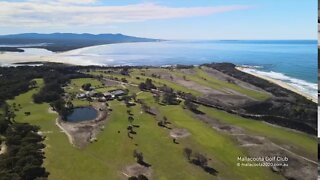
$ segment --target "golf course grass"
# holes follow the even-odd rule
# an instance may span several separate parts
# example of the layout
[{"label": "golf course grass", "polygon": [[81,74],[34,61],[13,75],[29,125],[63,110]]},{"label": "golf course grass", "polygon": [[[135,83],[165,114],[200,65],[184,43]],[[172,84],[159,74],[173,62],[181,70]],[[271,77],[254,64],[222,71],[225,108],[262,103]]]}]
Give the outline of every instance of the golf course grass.
[{"label": "golf course grass", "polygon": [[[120,101],[115,100],[109,103],[113,110],[110,114],[104,128],[97,137],[98,141],[93,143],[82,149],[75,148],[70,144],[66,135],[55,125],[57,114],[50,112],[48,103],[36,104],[32,102],[32,95],[38,92],[43,85],[42,79],[36,79],[38,87],[16,97],[12,100],[7,101],[9,105],[15,103],[21,105],[21,109],[16,112],[16,122],[27,122],[40,127],[42,133],[46,136],[45,161],[44,165],[50,173],[49,179],[70,180],[95,179],[128,179],[123,173],[124,168],[129,165],[135,164],[135,160],[132,153],[136,149],[143,153],[145,161],[151,165],[153,179],[221,179],[282,179],[281,176],[276,175],[266,168],[237,168],[236,164],[238,156],[243,156],[247,153],[241,148],[236,146],[232,139],[215,131],[201,122],[184,112],[181,106],[163,106],[157,105],[161,115],[167,116],[169,120],[175,128],[186,128],[192,135],[186,138],[179,140],[179,144],[172,143],[172,139],[169,135],[169,130],[158,126],[154,116],[144,113],[142,114],[140,105],[135,106],[130,108],[134,116],[134,120],[133,124],[141,126],[135,129],[136,133],[131,140],[127,134],[127,126],[129,125],[127,112],[128,108]],[[208,174],[199,167],[189,163],[183,152],[184,147],[192,148],[196,152],[201,152],[211,159],[208,165],[218,171],[217,176]],[[150,93],[143,92],[138,95],[138,98],[144,99],[149,103],[154,101]],[[91,82],[90,78],[75,81],[80,84],[86,82]],[[27,117],[24,112],[31,112]]]},{"label": "golf course grass", "polygon": [[260,135],[271,139],[281,144],[288,144],[296,147],[296,150],[300,151],[301,155],[308,155],[311,159],[316,159],[317,155],[317,140],[316,138],[304,133],[295,131],[289,129],[268,124],[264,123],[260,121],[249,119],[234,115],[228,113],[223,111],[202,106],[201,105],[200,110],[205,113],[209,116],[213,118],[217,119],[223,122],[237,126],[248,130],[254,134]]}]

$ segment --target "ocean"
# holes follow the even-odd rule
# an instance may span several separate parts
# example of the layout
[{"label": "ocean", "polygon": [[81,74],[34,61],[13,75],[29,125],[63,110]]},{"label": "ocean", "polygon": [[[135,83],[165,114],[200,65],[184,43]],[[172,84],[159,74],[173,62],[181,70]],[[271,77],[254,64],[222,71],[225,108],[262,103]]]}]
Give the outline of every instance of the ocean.
[{"label": "ocean", "polygon": [[[131,43],[109,44],[78,49],[59,54],[60,57],[64,57],[68,60],[72,59],[72,62],[81,62],[81,64],[118,65],[148,65],[159,66],[180,64],[195,65],[214,62],[230,62],[240,66],[245,66],[256,72],[268,77],[283,81],[313,96],[317,96],[317,77],[318,73],[317,58],[317,40],[219,40],[212,41],[170,41],[139,43]],[[26,49],[26,53],[31,53]]]}]

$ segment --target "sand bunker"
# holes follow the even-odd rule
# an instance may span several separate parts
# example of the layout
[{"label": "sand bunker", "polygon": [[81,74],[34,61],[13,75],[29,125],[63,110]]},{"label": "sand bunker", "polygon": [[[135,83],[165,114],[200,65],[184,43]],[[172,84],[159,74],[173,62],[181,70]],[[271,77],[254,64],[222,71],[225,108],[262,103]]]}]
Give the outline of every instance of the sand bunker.
[{"label": "sand bunker", "polygon": [[150,167],[146,167],[139,164],[134,164],[129,166],[128,166],[124,168],[123,174],[128,177],[136,176],[137,178],[137,176],[142,174],[148,177],[149,178],[151,177],[152,173],[152,169]]},{"label": "sand bunker", "polygon": [[184,129],[180,129],[176,128],[174,130],[173,128],[170,132],[170,136],[174,138],[184,138],[190,136],[191,134],[188,130]]}]

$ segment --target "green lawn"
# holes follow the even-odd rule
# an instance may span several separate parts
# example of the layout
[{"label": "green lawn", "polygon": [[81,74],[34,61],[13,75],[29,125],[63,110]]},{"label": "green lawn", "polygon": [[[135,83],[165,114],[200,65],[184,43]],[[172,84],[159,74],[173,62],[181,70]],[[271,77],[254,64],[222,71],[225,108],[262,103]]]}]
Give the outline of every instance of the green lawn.
[{"label": "green lawn", "polygon": [[[219,80],[209,75],[204,71],[198,68],[193,68],[196,72],[196,74],[188,75],[190,74],[185,74],[176,70],[177,71],[171,72],[175,75],[181,77],[185,76],[187,80],[190,80],[202,85],[218,90],[223,91],[227,91],[225,90],[230,89],[238,92],[244,95],[246,95],[257,100],[265,100],[271,97],[270,96],[269,94],[253,90],[244,88],[240,86],[234,84]],[[171,71],[166,70],[169,72]]]},{"label": "green lawn", "polygon": [[83,84],[89,83],[97,89],[104,88],[104,87],[101,82],[96,79],[92,78],[79,78],[77,79],[72,79],[70,83],[65,89],[66,92],[71,93],[77,93],[81,92],[81,88]]},{"label": "green lawn", "polygon": [[[140,70],[133,69],[130,71],[130,75],[132,76],[126,76],[119,74],[112,73],[114,74],[112,74],[99,71],[94,71],[89,73],[89,74],[94,75],[102,75],[106,77],[111,77],[115,78],[115,77],[121,80],[121,78],[125,78],[129,81],[128,82],[138,85],[142,82],[146,82],[144,81],[148,78],[151,79],[156,86],[163,86],[164,84],[172,88],[177,91],[181,91],[190,93],[194,95],[199,96],[201,95],[201,93],[197,91],[185,88],[185,87],[169,81],[162,79],[156,78],[149,76],[142,76]],[[149,70],[144,70],[147,71],[151,71]]]},{"label": "green lawn", "polygon": [[200,110],[204,112],[209,116],[219,120],[226,123],[241,127],[253,133],[269,138],[275,142],[282,144],[288,144],[295,147],[295,150],[302,155],[308,155],[309,158],[316,159],[317,155],[317,140],[316,138],[301,132],[298,132],[285,128],[278,127],[264,123],[260,121],[245,118],[230,114],[226,112],[202,106],[201,105]]},{"label": "green lawn", "polygon": [[[194,150],[204,153],[208,156],[213,159],[212,167],[216,168],[219,172],[219,175],[228,179],[270,179],[268,178],[277,179],[283,179],[267,169],[261,168],[248,168],[242,167],[240,168],[236,166],[238,156],[243,156],[247,155],[244,149],[240,148],[231,138],[218,132],[214,130],[210,127],[198,120],[193,118],[190,114],[185,112],[181,106],[165,106],[157,105],[158,109],[162,115],[166,116],[169,120],[175,127],[180,128],[185,128],[193,135],[185,140],[180,140],[180,144],[183,146],[189,147]],[[145,94],[141,94],[142,98],[149,104],[153,103],[152,97],[146,93]]]},{"label": "green lawn", "polygon": [[[49,179],[69,180],[96,179],[94,180],[111,179],[127,179],[121,172],[125,166],[135,163],[132,153],[135,148],[144,153],[145,160],[152,165],[154,179],[161,179],[165,180],[178,179],[217,179],[221,178],[226,179],[282,179],[265,168],[236,168],[236,156],[246,154],[243,150],[236,146],[233,141],[229,138],[216,132],[200,121],[196,120],[182,109],[180,106],[159,106],[161,113],[165,114],[168,118],[175,126],[188,129],[193,135],[180,141],[178,145],[173,143],[168,130],[158,126],[154,118],[150,115],[142,113],[139,106],[131,107],[135,117],[134,124],[140,125],[133,140],[127,137],[127,129],[128,124],[127,115],[127,108],[122,102],[116,101],[109,102],[113,110],[104,129],[98,136],[98,141],[81,150],[71,146],[65,134],[54,124],[58,114],[53,114],[48,112],[49,105],[45,103],[43,104],[33,104],[31,95],[40,90],[37,88],[18,96],[13,100],[8,101],[9,104],[15,103],[21,104],[22,109],[17,112],[16,122],[26,122],[40,126],[41,130],[46,136],[45,144],[48,146],[45,149],[45,166],[50,173]],[[209,157],[213,159],[209,164],[219,172],[217,177],[204,172],[202,169],[189,163],[183,155],[183,147],[190,147],[194,150],[204,153]],[[138,96],[145,99],[149,102],[153,101],[150,93],[140,93]],[[40,88],[43,84],[43,81],[39,79],[37,81]],[[23,112],[31,112],[31,116],[25,116]]]}]

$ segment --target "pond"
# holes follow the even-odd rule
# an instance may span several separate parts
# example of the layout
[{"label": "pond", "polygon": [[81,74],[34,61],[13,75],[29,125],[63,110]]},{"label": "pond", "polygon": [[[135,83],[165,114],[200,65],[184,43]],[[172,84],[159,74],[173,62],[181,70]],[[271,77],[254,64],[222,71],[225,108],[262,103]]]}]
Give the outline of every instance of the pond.
[{"label": "pond", "polygon": [[74,108],[72,112],[67,116],[66,121],[71,122],[78,122],[90,120],[94,120],[97,117],[98,113],[96,109],[92,107],[80,107],[78,108]]}]

